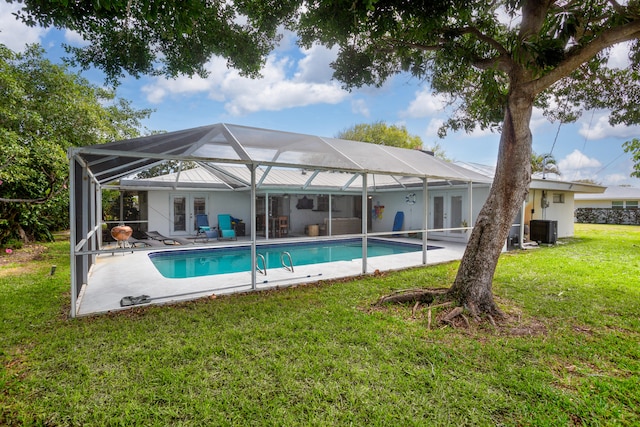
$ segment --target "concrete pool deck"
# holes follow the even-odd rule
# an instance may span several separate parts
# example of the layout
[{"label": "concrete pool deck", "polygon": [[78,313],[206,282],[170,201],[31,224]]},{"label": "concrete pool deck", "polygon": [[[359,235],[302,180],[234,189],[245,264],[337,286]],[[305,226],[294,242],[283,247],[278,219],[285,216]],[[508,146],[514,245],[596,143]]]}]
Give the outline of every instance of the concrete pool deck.
[{"label": "concrete pool deck", "polygon": [[[362,259],[296,266],[293,273],[283,268],[270,268],[266,275],[257,274],[256,288],[252,289],[250,272],[235,273],[179,279],[171,279],[163,277],[152,263],[148,255],[150,252],[211,247],[247,245],[248,241],[216,242],[211,244],[152,247],[143,250],[117,249],[112,252],[99,254],[89,274],[88,283],[82,289],[76,304],[76,314],[81,316],[140,307],[140,305],[121,307],[120,302],[123,297],[148,295],[151,302],[141,305],[157,304],[165,304],[211,296],[267,289],[362,275]],[[422,252],[382,256],[369,258],[367,262],[367,274],[373,274],[376,270],[385,271],[397,270],[422,265]],[[435,246],[439,248],[427,251],[427,266],[461,259],[467,244],[450,242],[429,240],[429,246]],[[394,241],[417,243],[416,239],[402,238],[393,238]],[[287,239],[269,240],[270,243],[285,243]]]}]

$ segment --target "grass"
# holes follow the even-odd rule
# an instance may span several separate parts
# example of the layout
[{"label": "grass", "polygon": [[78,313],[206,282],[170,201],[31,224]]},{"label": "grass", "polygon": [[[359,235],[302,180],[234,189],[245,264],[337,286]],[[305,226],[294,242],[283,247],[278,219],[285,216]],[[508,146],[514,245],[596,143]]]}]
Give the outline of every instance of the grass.
[{"label": "grass", "polygon": [[[470,329],[428,328],[424,310],[413,319],[410,306],[371,311],[371,303],[390,291],[418,286],[438,287],[452,283],[457,263],[410,270],[334,284],[325,284],[157,307],[138,308],[118,314],[68,320],[69,282],[68,242],[50,243],[46,252],[27,265],[8,264],[0,270],[0,425],[253,425],[257,426],[334,425],[619,425],[640,425],[640,227],[576,225],[576,236],[552,247],[506,254],[500,260],[493,289],[502,307],[520,320],[498,331],[485,327]],[[53,277],[48,274],[53,263],[59,268]]]}]

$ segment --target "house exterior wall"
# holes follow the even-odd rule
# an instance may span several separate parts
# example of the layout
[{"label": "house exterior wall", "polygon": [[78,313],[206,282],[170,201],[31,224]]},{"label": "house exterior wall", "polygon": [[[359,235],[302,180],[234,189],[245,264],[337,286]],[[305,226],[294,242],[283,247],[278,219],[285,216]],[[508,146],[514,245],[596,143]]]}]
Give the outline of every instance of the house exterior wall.
[{"label": "house exterior wall", "polygon": [[229,214],[236,218],[242,219],[246,223],[247,233],[251,224],[249,199],[247,193],[224,192],[182,191],[160,191],[149,191],[149,216],[148,229],[157,231],[166,236],[171,236],[171,197],[174,195],[183,195],[188,197],[195,196],[206,196],[206,213],[208,216],[210,226],[217,227],[217,214]]},{"label": "house exterior wall", "polygon": [[164,191],[160,192],[158,191],[149,191],[148,194],[149,207],[148,218],[148,231],[157,231],[161,234],[168,236],[170,232],[170,215],[169,211],[170,207],[169,197],[169,193]]},{"label": "house exterior wall", "polygon": [[[217,227],[217,214],[229,214],[234,217],[242,219],[246,226],[246,233],[249,234],[253,220],[250,216],[251,210],[248,192],[211,192],[193,191],[179,192],[159,190],[149,192],[149,230],[156,230],[162,234],[171,236],[171,195],[205,195],[207,200],[207,212],[211,227]],[[423,229],[423,190],[404,189],[399,191],[371,193],[371,228],[372,232],[392,232],[396,212],[404,211],[403,231]],[[546,190],[548,205],[544,210],[541,205],[542,190],[534,189],[529,194],[525,211],[525,225],[532,219],[558,220],[558,237],[573,237],[574,209],[574,198],[572,192]],[[314,201],[314,209],[298,209],[296,205],[303,195],[293,195],[284,200],[289,211],[289,225],[291,234],[303,235],[307,226],[313,224],[322,225],[329,216],[329,211],[318,211],[318,195],[305,195]],[[453,191],[464,193],[463,216],[470,226],[474,223],[489,193],[489,186],[477,186],[472,189],[472,221],[469,221],[468,208],[468,188],[464,186],[429,189],[429,197]],[[334,195],[332,199],[332,218],[348,218],[356,216],[360,209],[359,197],[351,195]],[[468,234],[435,235],[429,238],[459,240]],[[374,216],[376,206],[384,206],[381,216]],[[432,228],[432,206],[430,210],[429,228]],[[554,202],[554,193],[563,201]]]},{"label": "house exterior wall", "polygon": [[[529,224],[530,220],[554,220],[558,221],[557,238],[570,237],[574,236],[574,193],[552,190],[548,190],[532,189],[528,196],[525,211],[525,224]],[[542,203],[543,197],[547,202],[546,207],[543,207]]]},{"label": "house exterior wall", "polygon": [[[423,200],[422,191],[414,191],[414,189],[395,192],[383,192],[371,194],[372,212],[367,213],[372,216],[371,224],[372,232],[385,232],[392,231],[396,212],[400,211],[404,211],[404,217],[403,230],[418,229],[422,228],[423,218],[422,210],[423,204]],[[407,196],[411,194],[415,194],[415,203],[411,204],[407,203]],[[413,196],[409,200],[414,201]],[[373,214],[378,211],[378,215]]]},{"label": "house exterior wall", "polygon": [[575,203],[575,208],[612,208],[612,204],[613,200],[609,199],[605,200],[575,200],[574,205]]},{"label": "house exterior wall", "polygon": [[[382,218],[372,217],[372,232],[385,232],[392,231],[395,216],[397,211],[403,211],[405,216],[403,230],[418,230],[423,228],[424,214],[422,213],[424,198],[422,190],[407,189],[400,191],[376,193],[372,193],[372,207],[375,212],[375,205],[384,206]],[[469,226],[474,223],[489,193],[489,186],[474,186],[472,193],[472,216],[468,215],[468,186],[462,185],[443,188],[432,188],[428,189],[429,204],[434,196],[442,195],[449,192],[455,192],[463,195],[463,218]],[[469,233],[457,234],[449,233],[437,234],[433,233],[429,238],[444,240],[465,240]],[[433,208],[429,206],[429,218],[428,229],[432,228],[433,220]],[[412,196],[415,193],[415,203],[410,203],[414,200]],[[461,225],[456,223],[456,227]]]}]

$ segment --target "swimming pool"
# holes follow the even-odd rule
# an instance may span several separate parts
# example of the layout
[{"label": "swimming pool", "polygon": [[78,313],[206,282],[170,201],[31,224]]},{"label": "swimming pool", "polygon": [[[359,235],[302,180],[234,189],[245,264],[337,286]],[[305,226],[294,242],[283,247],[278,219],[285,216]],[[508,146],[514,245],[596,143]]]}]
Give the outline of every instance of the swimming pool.
[{"label": "swimming pool", "polygon": [[[248,245],[243,247],[207,248],[174,251],[154,252],[150,253],[149,257],[156,268],[165,278],[186,278],[230,273],[247,272],[251,270],[251,249]],[[294,266],[340,261],[348,261],[362,258],[362,244],[360,238],[336,241],[319,241],[283,244],[261,245],[257,247],[257,253],[263,256],[267,270],[274,268],[282,268],[282,252],[289,252]],[[423,251],[421,245],[401,242],[393,242],[374,239],[367,239],[367,256],[371,257]],[[261,259],[258,264],[259,269],[263,267]]]}]

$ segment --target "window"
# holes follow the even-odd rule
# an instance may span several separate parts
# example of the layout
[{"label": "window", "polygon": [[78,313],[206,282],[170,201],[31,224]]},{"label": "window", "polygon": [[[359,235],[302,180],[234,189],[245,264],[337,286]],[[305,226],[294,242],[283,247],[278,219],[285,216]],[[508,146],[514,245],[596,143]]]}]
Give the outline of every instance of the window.
[{"label": "window", "polygon": [[565,198],[563,193],[554,193],[553,196],[553,203],[565,203]]},{"label": "window", "polygon": [[627,201],[625,202],[626,206],[626,209],[637,209],[638,207],[638,201]]},{"label": "window", "polygon": [[612,208],[615,209],[624,209],[624,202],[622,201],[612,201]]}]

